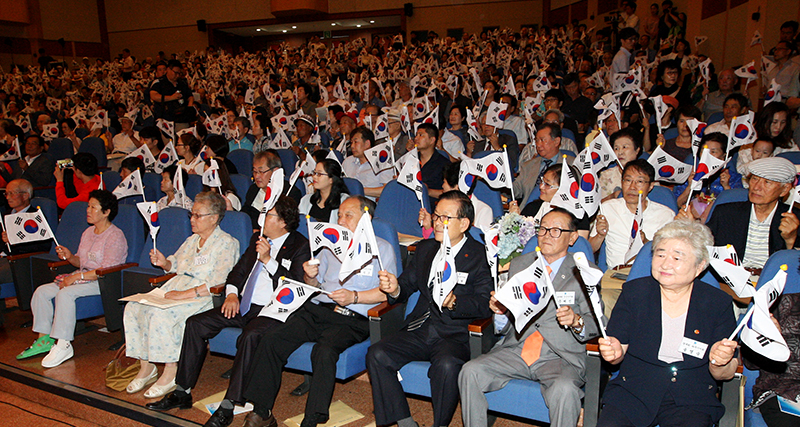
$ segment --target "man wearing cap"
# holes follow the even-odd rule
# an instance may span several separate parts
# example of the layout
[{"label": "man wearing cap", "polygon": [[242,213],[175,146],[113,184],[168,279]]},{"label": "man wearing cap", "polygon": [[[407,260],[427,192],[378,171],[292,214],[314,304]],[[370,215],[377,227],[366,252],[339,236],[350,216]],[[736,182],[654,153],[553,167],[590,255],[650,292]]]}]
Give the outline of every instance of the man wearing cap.
[{"label": "man wearing cap", "polygon": [[379,197],[382,190],[386,183],[392,180],[394,171],[391,167],[377,172],[373,170],[371,164],[367,159],[365,153],[368,150],[374,145],[374,133],[364,126],[359,126],[350,134],[351,148],[353,154],[344,159],[342,163],[342,171],[346,177],[357,179],[364,187],[365,195],[371,198]]},{"label": "man wearing cap", "polygon": [[376,141],[377,144],[388,142],[393,146],[393,148],[395,159],[398,159],[407,152],[408,137],[402,130],[400,109],[392,108],[387,113],[388,130],[389,136]]},{"label": "man wearing cap", "polygon": [[316,126],[316,124],[313,118],[307,115],[301,115],[295,119],[295,124],[296,130],[292,139],[292,145],[302,151],[305,149],[312,153],[322,147],[318,145],[322,142],[320,141],[312,145],[311,141],[311,137]]},{"label": "man wearing cap", "polygon": [[133,118],[127,114],[119,118],[121,129],[119,133],[113,137],[112,141],[113,145],[113,153],[119,153],[128,154],[140,147],[144,143],[141,139],[140,141],[138,132],[133,129]]},{"label": "man wearing cap", "polygon": [[733,245],[744,266],[753,274],[759,275],[762,267],[773,253],[783,249],[800,247],[798,236],[798,230],[800,211],[781,202],[792,191],[797,169],[789,160],[778,157],[771,157],[752,161],[749,165],[749,184],[748,201],[727,203],[716,206],[707,224],[714,236],[716,246]]},{"label": "man wearing cap", "polygon": [[339,129],[340,137],[334,140],[331,147],[345,154],[351,153],[350,144],[350,135],[357,125],[357,118],[355,112],[350,112],[346,113],[342,112],[337,112],[335,117],[339,125]]}]

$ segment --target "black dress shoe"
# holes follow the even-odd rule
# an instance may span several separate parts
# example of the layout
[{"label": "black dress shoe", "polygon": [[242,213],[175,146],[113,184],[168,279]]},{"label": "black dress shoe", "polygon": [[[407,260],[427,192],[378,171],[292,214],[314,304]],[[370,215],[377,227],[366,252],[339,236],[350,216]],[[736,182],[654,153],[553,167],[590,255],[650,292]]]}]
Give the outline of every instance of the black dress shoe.
[{"label": "black dress shoe", "polygon": [[303,383],[297,386],[294,390],[290,392],[291,395],[296,396],[301,396],[309,392],[311,387],[309,378],[305,378]]},{"label": "black dress shoe", "polygon": [[225,427],[229,426],[232,422],[234,417],[234,413],[232,409],[226,409],[219,407],[204,425],[204,427]]},{"label": "black dress shoe", "polygon": [[317,413],[309,416],[304,417],[299,427],[317,427],[318,424],[324,424],[328,422],[329,416],[324,415]]},{"label": "black dress shoe", "polygon": [[176,408],[184,409],[188,409],[192,407],[192,398],[190,393],[172,391],[159,401],[146,404],[145,408],[158,411],[165,411]]},{"label": "black dress shoe", "polygon": [[266,418],[263,418],[258,414],[254,411],[250,411],[246,417],[243,427],[277,427],[277,422],[272,413]]}]

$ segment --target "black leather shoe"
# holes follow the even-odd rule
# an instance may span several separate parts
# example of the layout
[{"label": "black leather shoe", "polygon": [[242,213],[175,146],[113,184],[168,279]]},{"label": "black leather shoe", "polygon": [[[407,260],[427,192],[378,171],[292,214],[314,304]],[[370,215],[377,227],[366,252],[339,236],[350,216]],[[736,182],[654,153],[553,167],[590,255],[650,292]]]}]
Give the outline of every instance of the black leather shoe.
[{"label": "black leather shoe", "polygon": [[232,423],[234,416],[233,410],[231,409],[218,408],[214,413],[204,425],[204,427],[227,427]]},{"label": "black leather shoe", "polygon": [[159,401],[146,404],[145,408],[158,411],[167,411],[175,408],[188,409],[192,407],[192,398],[190,393],[172,391]]},{"label": "black leather shoe", "polygon": [[318,413],[308,416],[304,417],[303,421],[301,422],[300,427],[317,427],[318,424],[324,424],[328,422],[329,417]]},{"label": "black leather shoe", "polygon": [[250,411],[246,417],[243,427],[277,427],[277,422],[272,412],[267,418],[263,418],[254,411]]},{"label": "black leather shoe", "polygon": [[290,394],[294,396],[301,396],[309,392],[310,390],[310,380],[305,378],[304,382],[297,386]]}]

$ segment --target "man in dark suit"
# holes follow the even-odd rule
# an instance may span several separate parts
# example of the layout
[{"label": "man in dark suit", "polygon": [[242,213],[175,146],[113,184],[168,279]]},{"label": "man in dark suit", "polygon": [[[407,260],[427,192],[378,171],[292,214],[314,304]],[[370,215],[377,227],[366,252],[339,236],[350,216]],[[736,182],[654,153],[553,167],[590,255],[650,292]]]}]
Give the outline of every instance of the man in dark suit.
[{"label": "man in dark suit", "polygon": [[41,136],[33,134],[26,138],[24,148],[25,156],[20,158],[18,162],[21,170],[20,178],[25,179],[30,182],[33,187],[44,187],[50,185],[55,168],[55,161],[47,154],[43,152],[45,145],[44,139]]},{"label": "man in dark suit", "polygon": [[[504,328],[504,338],[492,351],[466,363],[459,374],[459,388],[461,393],[462,415],[465,427],[486,426],[488,405],[484,393],[501,389],[512,379],[526,379],[540,382],[542,393],[549,410],[552,426],[575,426],[580,413],[586,367],[586,355],[584,342],[599,335],[599,331],[573,257],[568,253],[568,249],[577,239],[578,220],[569,212],[561,208],[554,208],[542,218],[538,240],[545,263],[549,270],[554,291],[573,299],[573,303],[558,307],[553,300],[518,334],[514,329],[513,322],[509,321]],[[512,277],[530,266],[536,259],[536,252],[530,252],[514,259],[510,265],[509,276]],[[491,307],[498,316],[505,316],[506,309],[492,296]],[[538,352],[530,352],[528,348],[539,348]]]},{"label": "man in dark suit", "polygon": [[[797,168],[788,160],[777,156],[752,161],[748,166],[750,172],[748,201],[722,204],[715,207],[712,215],[707,224],[713,234],[716,246],[733,245],[745,268],[757,275],[770,255],[780,250],[799,247],[798,230],[800,211],[781,202],[792,190]],[[678,218],[685,216],[685,211],[679,211]]]},{"label": "man in dark suit", "polygon": [[[411,361],[426,360],[431,362],[429,373],[435,426],[449,425],[459,400],[457,377],[462,366],[469,359],[468,326],[471,321],[490,317],[489,299],[493,284],[483,245],[477,242],[466,233],[473,221],[474,212],[470,199],[460,191],[450,191],[442,194],[432,216],[435,232],[435,240],[425,240],[419,243],[414,258],[399,278],[385,272],[381,273],[381,289],[387,294],[389,303],[406,302],[414,292],[420,291],[419,299],[401,331],[372,345],[368,352],[366,362],[371,380],[375,416],[378,425],[397,423],[399,427],[416,427],[397,376],[399,369]],[[430,294],[429,279],[435,256],[440,251],[445,221],[449,221],[448,232],[454,257],[458,284],[445,298],[441,309]]]},{"label": "man in dark suit", "polygon": [[[259,229],[258,220],[265,196],[265,191],[270,181],[273,172],[282,167],[281,159],[275,150],[270,149],[262,152],[256,153],[254,157],[252,171],[253,183],[248,190],[241,211],[246,213],[250,216],[252,224],[254,230]],[[297,188],[293,187],[289,191],[289,183],[285,180],[283,193],[295,200],[298,204],[302,196]]]},{"label": "man in dark suit", "polygon": [[561,129],[559,125],[548,123],[543,123],[537,130],[535,143],[538,155],[526,161],[521,161],[519,167],[519,174],[513,183],[513,189],[515,194],[523,197],[519,206],[523,209],[531,200],[531,195],[538,186],[540,182],[545,170],[552,164],[565,162],[571,165],[575,158],[568,155],[566,159],[560,154],[561,138]]},{"label": "man in dark suit", "polygon": [[190,317],[186,323],[176,381],[177,389],[159,401],[147,404],[146,408],[161,411],[177,408],[187,409],[192,406],[191,388],[196,384],[206,353],[207,341],[215,336],[225,327],[238,327],[243,329],[237,343],[237,349],[228,390],[219,408],[206,425],[211,426],[227,426],[232,421],[234,404],[243,402],[244,377],[249,370],[256,348],[266,331],[281,323],[271,318],[258,316],[268,302],[281,276],[297,280],[303,280],[303,263],[310,258],[309,241],[296,230],[300,220],[296,202],[287,196],[281,196],[266,216],[263,235],[254,234],[248,248],[229,274],[226,283],[226,298],[221,310],[213,309]]}]

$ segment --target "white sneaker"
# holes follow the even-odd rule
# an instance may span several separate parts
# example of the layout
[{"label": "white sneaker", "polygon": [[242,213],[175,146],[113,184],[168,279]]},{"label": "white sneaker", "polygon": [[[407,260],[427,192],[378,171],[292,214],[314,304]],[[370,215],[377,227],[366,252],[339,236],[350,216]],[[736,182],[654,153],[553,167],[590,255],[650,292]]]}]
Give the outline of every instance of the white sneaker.
[{"label": "white sneaker", "polygon": [[45,368],[53,368],[70,359],[74,356],[74,351],[73,347],[69,341],[59,340],[45,357],[42,361],[42,366]]}]

